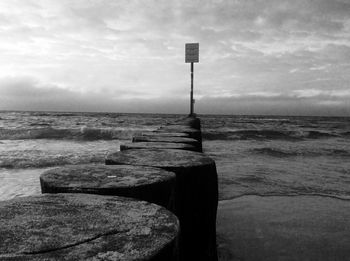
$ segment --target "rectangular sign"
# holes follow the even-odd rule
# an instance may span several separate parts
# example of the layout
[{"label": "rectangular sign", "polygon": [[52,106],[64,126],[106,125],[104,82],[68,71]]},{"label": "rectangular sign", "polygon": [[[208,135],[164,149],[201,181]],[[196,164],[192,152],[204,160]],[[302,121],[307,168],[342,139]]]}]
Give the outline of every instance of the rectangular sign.
[{"label": "rectangular sign", "polygon": [[186,43],[185,46],[185,63],[198,63],[199,61],[199,43]]}]

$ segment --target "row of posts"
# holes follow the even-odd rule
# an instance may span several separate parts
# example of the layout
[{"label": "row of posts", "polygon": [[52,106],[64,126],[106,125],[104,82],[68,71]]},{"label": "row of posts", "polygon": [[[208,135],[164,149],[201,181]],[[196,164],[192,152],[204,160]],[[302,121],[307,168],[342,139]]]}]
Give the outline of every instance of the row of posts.
[{"label": "row of posts", "polygon": [[[28,211],[34,216],[31,230],[27,226],[26,236],[22,242],[9,236],[4,250],[0,247],[0,260],[172,260],[176,261],[199,260],[217,261],[216,242],[216,217],[218,201],[218,183],[215,162],[202,152],[201,120],[194,115],[176,120],[153,131],[134,136],[131,142],[126,142],[120,146],[120,150],[106,155],[105,164],[65,166],[49,170],[41,175],[40,180],[43,195],[11,200],[0,206],[0,214],[5,205],[7,211],[18,208],[21,204],[28,210],[24,215],[28,215]],[[11,219],[6,223],[9,231],[20,226]],[[22,251],[10,245],[13,244],[22,245]],[[40,238],[33,240],[39,234]],[[66,239],[57,241],[60,237]],[[27,209],[33,208],[32,213]],[[58,207],[53,211],[53,206]]]}]

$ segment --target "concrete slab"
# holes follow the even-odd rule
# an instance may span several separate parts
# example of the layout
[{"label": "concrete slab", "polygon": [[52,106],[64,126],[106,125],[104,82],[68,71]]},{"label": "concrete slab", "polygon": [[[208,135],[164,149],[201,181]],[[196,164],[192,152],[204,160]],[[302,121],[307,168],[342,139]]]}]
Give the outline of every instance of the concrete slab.
[{"label": "concrete slab", "polygon": [[45,195],[26,197],[0,202],[0,260],[65,260],[167,260],[166,257],[173,261],[173,249],[179,230],[178,220],[172,213],[157,205],[122,197],[103,196],[84,194],[45,194]]},{"label": "concrete slab", "polygon": [[67,166],[51,169],[43,173],[40,178],[42,193],[83,193],[105,195],[112,195],[130,197],[151,202],[171,209],[171,203],[175,187],[175,181],[176,177],[174,173],[157,168],[134,166],[127,165],[113,166],[86,164],[88,165],[77,165]]}]

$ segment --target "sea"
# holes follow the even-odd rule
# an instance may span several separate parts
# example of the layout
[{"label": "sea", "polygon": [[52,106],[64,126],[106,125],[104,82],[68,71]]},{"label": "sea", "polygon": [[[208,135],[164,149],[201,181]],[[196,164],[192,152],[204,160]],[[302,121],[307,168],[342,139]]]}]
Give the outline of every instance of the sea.
[{"label": "sea", "polygon": [[[350,200],[350,117],[340,117],[255,116],[236,115],[198,115],[201,120],[204,152],[215,160],[219,177],[219,200],[228,200],[248,195],[268,196],[303,195],[317,195]],[[131,139],[134,134],[155,130],[161,126],[181,118],[185,115],[70,112],[0,111],[0,200],[6,200],[17,197],[40,194],[39,176],[46,170],[54,167],[74,164],[99,163],[103,164],[107,153],[119,150],[120,144]]]},{"label": "sea", "polygon": [[[292,261],[309,260],[327,261],[332,260],[350,260],[350,225],[349,221],[350,209],[350,117],[315,117],[240,115],[198,115],[201,120],[204,153],[215,160],[219,179],[219,203],[217,217],[217,235],[219,261],[273,261],[288,260]],[[186,115],[67,112],[0,111],[0,201],[41,193],[39,178],[44,171],[58,166],[82,164],[104,164],[104,158],[110,152],[118,151],[121,143],[130,141],[132,136],[157,129],[162,126],[184,117]]]}]

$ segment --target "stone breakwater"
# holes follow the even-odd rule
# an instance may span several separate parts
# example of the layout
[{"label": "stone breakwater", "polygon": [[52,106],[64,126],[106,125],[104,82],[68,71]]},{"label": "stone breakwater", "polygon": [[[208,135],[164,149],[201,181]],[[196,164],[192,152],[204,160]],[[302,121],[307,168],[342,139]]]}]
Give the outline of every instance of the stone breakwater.
[{"label": "stone breakwater", "polygon": [[216,219],[218,200],[218,182],[215,162],[202,153],[201,121],[195,117],[188,117],[164,126],[155,131],[133,137],[132,141],[122,145],[119,151],[108,154],[104,165],[82,165],[68,166],[52,169],[41,175],[40,180],[42,195],[21,198],[0,202],[0,260],[157,260],[204,260],[217,261],[216,240]]}]

